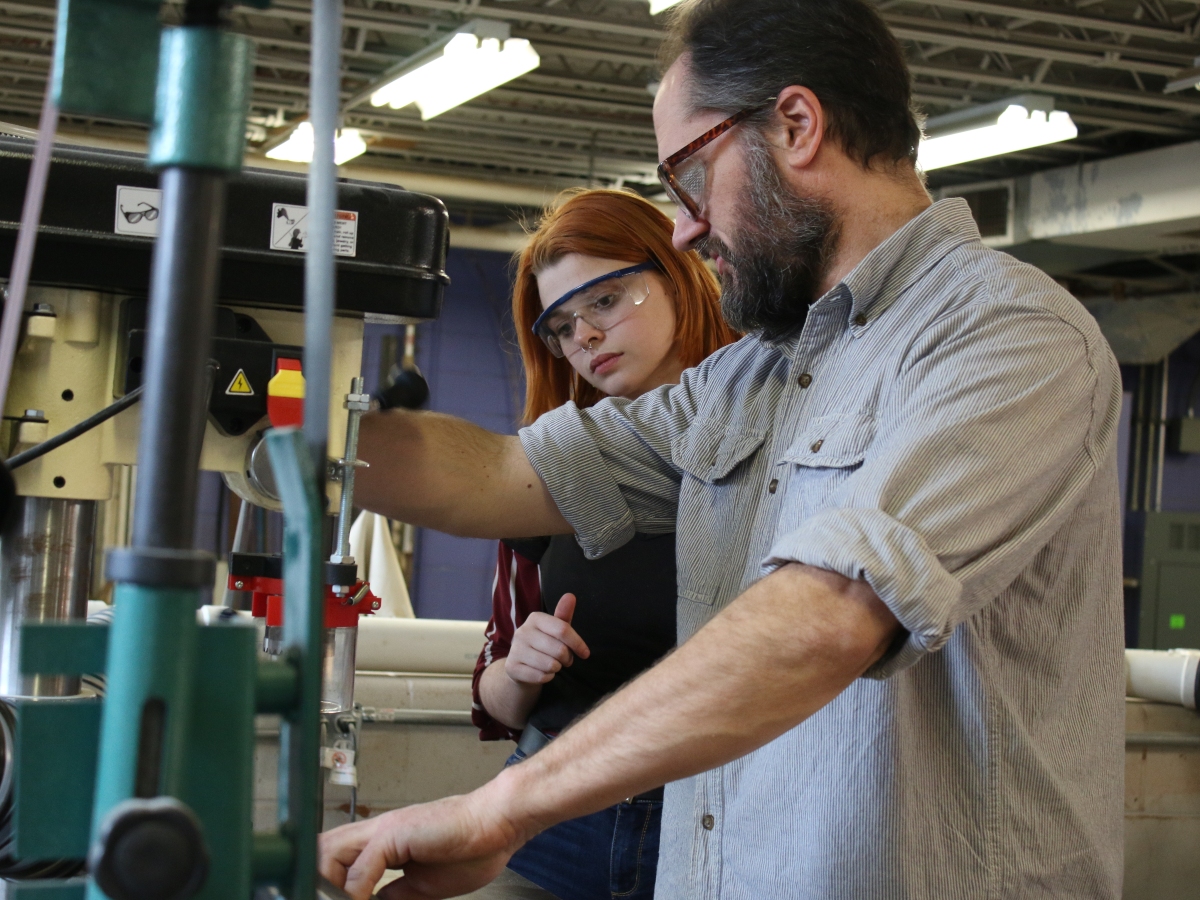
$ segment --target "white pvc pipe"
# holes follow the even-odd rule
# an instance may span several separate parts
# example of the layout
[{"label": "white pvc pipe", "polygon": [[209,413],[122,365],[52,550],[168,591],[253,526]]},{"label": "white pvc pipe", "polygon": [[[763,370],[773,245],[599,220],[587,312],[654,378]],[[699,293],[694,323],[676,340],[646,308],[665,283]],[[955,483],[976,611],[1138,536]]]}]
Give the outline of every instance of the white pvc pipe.
[{"label": "white pvc pipe", "polygon": [[1179,649],[1164,651],[1127,649],[1125,653],[1126,665],[1126,695],[1133,697],[1179,705],[1195,710],[1200,692],[1200,649]]},{"label": "white pvc pipe", "polygon": [[478,621],[396,618],[365,616],[360,619],[356,664],[357,671],[407,672],[435,674],[471,674],[484,642],[485,622]]}]

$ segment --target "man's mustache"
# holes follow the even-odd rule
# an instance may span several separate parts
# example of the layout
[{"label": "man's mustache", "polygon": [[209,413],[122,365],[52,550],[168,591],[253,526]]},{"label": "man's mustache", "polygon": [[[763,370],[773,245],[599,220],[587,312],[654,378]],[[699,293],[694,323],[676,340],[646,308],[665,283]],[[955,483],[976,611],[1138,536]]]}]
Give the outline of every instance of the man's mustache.
[{"label": "man's mustache", "polygon": [[730,248],[721,240],[710,235],[707,235],[696,242],[694,248],[701,257],[708,260],[712,260],[719,256],[729,265],[733,265],[734,254]]}]

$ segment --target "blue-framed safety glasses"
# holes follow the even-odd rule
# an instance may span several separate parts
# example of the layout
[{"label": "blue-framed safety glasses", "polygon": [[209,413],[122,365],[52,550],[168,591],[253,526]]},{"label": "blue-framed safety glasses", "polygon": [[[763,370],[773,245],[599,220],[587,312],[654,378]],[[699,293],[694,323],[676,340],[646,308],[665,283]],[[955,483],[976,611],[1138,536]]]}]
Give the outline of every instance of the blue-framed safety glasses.
[{"label": "blue-framed safety glasses", "polygon": [[649,284],[644,273],[659,268],[655,262],[647,262],[618,270],[590,280],[570,290],[548,307],[533,325],[533,331],[556,357],[564,357],[572,354],[583,346],[576,340],[580,320],[600,331],[606,331],[628,318],[649,296]]}]

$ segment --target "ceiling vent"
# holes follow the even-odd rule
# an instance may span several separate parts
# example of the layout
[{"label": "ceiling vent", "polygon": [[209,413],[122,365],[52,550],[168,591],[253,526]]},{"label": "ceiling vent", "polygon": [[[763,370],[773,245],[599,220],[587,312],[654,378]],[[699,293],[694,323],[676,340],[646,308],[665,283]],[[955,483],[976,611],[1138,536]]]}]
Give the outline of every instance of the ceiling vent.
[{"label": "ceiling vent", "polygon": [[989,246],[1004,247],[1011,245],[1014,240],[1014,185],[1012,179],[968,185],[943,188],[937,193],[938,199],[950,197],[961,197],[967,202],[978,226],[984,243]]}]

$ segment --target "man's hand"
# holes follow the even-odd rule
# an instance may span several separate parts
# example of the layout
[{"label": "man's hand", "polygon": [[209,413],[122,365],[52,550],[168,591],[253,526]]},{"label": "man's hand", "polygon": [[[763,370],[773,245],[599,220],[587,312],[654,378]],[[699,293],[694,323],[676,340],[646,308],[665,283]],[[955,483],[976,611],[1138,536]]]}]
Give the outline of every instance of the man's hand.
[{"label": "man's hand", "polygon": [[550,682],[562,668],[573,663],[575,656],[586,659],[590,655],[590,651],[583,639],[570,625],[577,604],[575,595],[567,592],[559,601],[552,616],[542,612],[533,612],[515,633],[505,665],[505,674],[518,685],[529,684],[541,685]]},{"label": "man's hand", "polygon": [[337,828],[319,836],[319,871],[334,884],[345,889],[356,900],[366,900],[387,869],[403,869],[403,876],[379,891],[380,900],[420,900],[460,896],[491,882],[502,870],[513,853],[529,838],[499,814],[493,783],[468,795],[451,797],[431,803],[412,806]]}]

